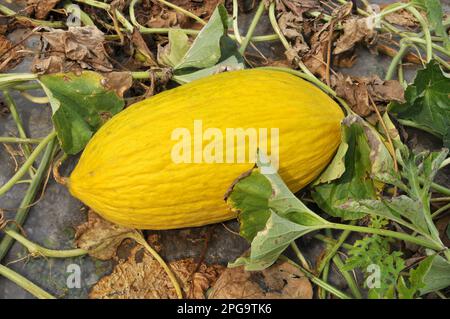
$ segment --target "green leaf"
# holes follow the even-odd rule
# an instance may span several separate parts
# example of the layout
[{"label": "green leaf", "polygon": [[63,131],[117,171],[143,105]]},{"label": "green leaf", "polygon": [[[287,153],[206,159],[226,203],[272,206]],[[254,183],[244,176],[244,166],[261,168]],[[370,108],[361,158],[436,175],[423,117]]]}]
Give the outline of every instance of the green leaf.
[{"label": "green leaf", "polygon": [[433,30],[435,31],[436,35],[443,37],[446,49],[450,49],[450,40],[443,23],[444,17],[442,6],[440,0],[415,0],[412,2],[423,8],[427,13],[427,18]]},{"label": "green leaf", "polygon": [[341,129],[341,137],[342,135],[341,143],[333,159],[327,167],[322,173],[316,180],[313,184],[313,186],[321,184],[328,183],[337,179],[342,176],[345,172],[345,157],[348,150],[349,146],[346,139],[347,138],[344,126]]},{"label": "green leaf", "polygon": [[250,241],[255,237],[257,233],[265,228],[271,212],[275,212],[280,216],[290,221],[307,226],[316,226],[326,222],[303,204],[287,187],[278,174],[265,174],[259,169],[255,169],[249,175],[242,178],[234,185],[227,199],[227,203],[232,210],[239,212],[238,218],[240,222],[240,235]]},{"label": "green leaf", "polygon": [[235,42],[229,38],[227,34],[228,26],[228,17],[226,9],[223,5],[219,5],[216,9],[208,22],[200,32],[189,49],[174,67],[174,73],[173,80],[182,84],[187,83],[196,79],[220,72],[232,69],[240,69],[244,68],[243,58],[239,53]]},{"label": "green leaf", "polygon": [[360,212],[374,216],[380,216],[396,222],[424,235],[429,235],[429,232],[426,221],[422,212],[422,203],[403,195],[387,200],[351,200],[342,205],[341,208],[350,212]]},{"label": "green leaf", "polygon": [[215,64],[218,62],[221,56],[220,41],[223,36],[225,36],[228,28],[228,17],[226,9],[223,5],[219,5],[213,13],[210,19],[197,36],[191,47],[181,61],[176,67],[176,69],[191,68],[205,68]]},{"label": "green leaf", "polygon": [[442,257],[438,255],[433,255],[436,256],[432,260],[431,266],[429,268],[428,272],[424,275],[423,280],[425,286],[420,289],[420,294],[423,295],[427,293],[439,290],[444,289],[450,286],[450,264],[447,260]]},{"label": "green leaf", "polygon": [[424,130],[443,138],[448,136],[448,132],[450,125],[450,105],[448,101],[450,93],[450,78],[441,69],[439,65],[436,61],[432,60],[423,70],[419,70],[413,84],[409,85],[405,92],[406,103],[401,104],[397,102],[392,102],[389,106],[389,112],[402,121],[402,124],[413,126]]},{"label": "green leaf", "polygon": [[158,61],[162,64],[172,67],[174,67],[179,64],[180,64],[183,58],[186,54],[189,49],[189,39],[187,35],[183,31],[176,29],[171,28],[168,33],[169,45],[162,50],[158,50]]},{"label": "green leaf", "polygon": [[304,205],[287,187],[279,175],[270,170],[270,165],[262,163],[258,157],[258,167],[238,180],[231,189],[227,197],[227,203],[233,210],[238,212],[238,218],[240,222],[240,234],[251,242],[251,252],[249,257],[242,257],[230,266],[245,265],[247,270],[260,270],[272,265],[292,241],[305,234],[316,229],[323,228],[328,222],[317,215]]},{"label": "green leaf", "polygon": [[230,264],[230,267],[236,266],[244,264],[246,270],[251,271],[262,270],[272,265],[278,258],[283,251],[296,239],[316,229],[311,226],[305,226],[292,222],[280,216],[272,211],[264,229],[257,233],[251,244],[250,258],[240,258],[234,263]]},{"label": "green leaf", "polygon": [[436,255],[431,255],[426,258],[419,263],[417,267],[410,270],[409,277],[410,286],[409,291],[409,295],[405,294],[402,298],[413,298],[418,291],[426,286],[425,277],[429,272],[431,268],[434,259]]},{"label": "green leaf", "polygon": [[119,97],[115,91],[106,89],[103,84],[104,79],[100,74],[90,71],[84,71],[80,76],[73,73],[42,75],[39,79],[49,99],[52,110],[52,120],[56,130],[58,138],[63,149],[67,154],[76,154],[82,150],[96,130],[98,130],[103,123],[112,116],[122,110],[125,104],[123,99]]},{"label": "green leaf", "polygon": [[[366,123],[358,116],[351,115],[344,119],[342,129],[342,141],[341,146],[335,158],[332,163],[332,167],[324,172],[317,180],[323,183],[315,186],[312,192],[312,196],[321,209],[331,216],[340,217],[344,219],[358,219],[366,215],[362,212],[343,210],[338,207],[350,199],[356,200],[363,199],[372,199],[376,197],[377,189],[376,180],[381,180],[384,175],[393,175],[393,161],[388,151],[377,132]],[[343,172],[342,161],[344,162],[345,169]]]},{"label": "green leaf", "polygon": [[[449,150],[444,148],[443,150],[436,152],[432,152],[430,153],[426,152],[420,153],[417,157],[416,155],[416,160],[412,163],[411,168],[414,168],[414,174],[417,176],[421,176],[423,185],[422,186],[422,193],[428,194],[429,190],[434,179],[440,167],[443,162],[447,157]],[[422,158],[423,158],[422,162],[417,166],[417,158]]]},{"label": "green leaf", "polygon": [[238,218],[240,223],[240,235],[249,241],[251,241],[256,235],[258,231],[262,230],[265,226],[270,214],[269,206],[268,202],[272,192],[272,188],[268,179],[263,175],[254,171],[246,178],[242,178],[239,182],[235,184],[232,191],[227,199],[227,204],[234,210],[239,212]]},{"label": "green leaf", "polygon": [[[391,251],[390,244],[393,240],[389,238],[378,235],[372,235],[356,241],[348,252],[349,257],[347,259],[343,270],[351,270],[358,268],[364,273],[367,279],[363,282],[367,287],[369,283],[374,284],[369,286],[369,298],[384,298],[395,297],[395,286],[399,278],[400,272],[404,269],[405,265],[401,252],[397,251]],[[371,228],[382,228],[388,223],[383,218],[371,217]],[[369,281],[368,277],[374,275],[374,269],[380,273],[377,277],[377,283]]]}]

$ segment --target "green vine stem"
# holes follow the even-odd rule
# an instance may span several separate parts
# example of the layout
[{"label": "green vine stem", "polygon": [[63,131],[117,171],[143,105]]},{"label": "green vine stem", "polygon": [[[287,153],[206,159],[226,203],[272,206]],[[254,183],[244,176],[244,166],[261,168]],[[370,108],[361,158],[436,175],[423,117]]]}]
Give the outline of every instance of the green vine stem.
[{"label": "green vine stem", "polygon": [[438,251],[447,249],[440,244],[431,239],[412,236],[407,234],[389,230],[383,229],[379,229],[368,227],[352,225],[336,223],[329,223],[325,224],[323,228],[329,228],[343,230],[347,230],[351,231],[364,233],[377,234],[383,236],[390,237],[413,243],[428,248]]},{"label": "green vine stem", "polygon": [[[404,241],[408,241],[437,251],[443,251],[449,261],[450,261],[450,250],[446,247],[442,246],[441,244],[429,239],[423,240],[419,237],[415,237],[415,236],[388,230],[371,228],[369,227],[354,226],[342,224],[333,224],[338,226],[338,228],[334,227],[335,226],[328,227],[334,229],[345,229],[357,232],[376,234],[380,235],[399,239]],[[330,244],[336,243],[336,240],[319,234],[315,234],[314,238]],[[345,243],[341,246],[349,251],[353,246],[349,244]],[[405,237],[400,235],[407,235]]]},{"label": "green vine stem", "polygon": [[[21,202],[20,207],[17,211],[16,215],[14,220],[17,225],[23,225],[28,213],[32,203],[33,202],[50,166],[51,161],[54,154],[56,142],[56,138],[53,138],[48,144],[46,149],[43,155],[35,175],[32,180]],[[14,241],[11,237],[6,235],[0,242],[0,262],[5,256],[9,250]],[[18,229],[14,224],[10,229]]]},{"label": "green vine stem", "polygon": [[401,39],[400,42],[400,46],[398,51],[392,59],[388,68],[385,78],[385,80],[391,80],[396,70],[397,66],[401,63],[402,59],[406,53],[409,46],[409,41],[405,39]]},{"label": "green vine stem", "polygon": [[[450,196],[450,189],[438,184],[434,182],[431,183],[431,188],[436,191],[444,195],[449,196]],[[421,183],[422,184],[425,182],[424,179],[419,177],[419,180]]]},{"label": "green vine stem", "polygon": [[238,13],[239,9],[238,0],[233,0],[233,8],[232,15],[234,36],[235,36],[237,42],[240,44],[242,43],[242,39],[240,33],[238,25]]},{"label": "green vine stem", "polygon": [[339,290],[316,276],[314,274],[303,267],[299,265],[282,254],[279,258],[280,259],[286,261],[303,272],[308,279],[315,284],[325,290],[329,292],[337,297],[341,299],[351,299],[351,297],[344,293]]},{"label": "green vine stem", "polygon": [[420,13],[415,7],[410,6],[406,8],[417,20],[421,26],[423,31],[426,43],[426,54],[427,60],[426,58],[427,63],[431,61],[433,52],[432,49],[432,43],[430,31],[427,23],[423,17]]},{"label": "green vine stem", "polygon": [[0,143],[12,143],[31,144],[38,144],[43,140],[41,139],[23,138],[11,137],[0,137]]},{"label": "green vine stem", "polygon": [[408,3],[394,3],[384,8],[380,13],[376,14],[376,18],[382,18],[385,16],[398,11],[405,9],[413,4],[410,2]]},{"label": "green vine stem", "polygon": [[[325,265],[329,263],[329,262],[336,254],[342,245],[348,237],[352,231],[346,230],[340,234],[339,238],[332,246],[327,252],[326,256],[321,260],[317,268],[317,274],[320,275],[325,267]],[[353,224],[354,226],[354,222],[352,222]]]},{"label": "green vine stem", "polygon": [[52,131],[51,133],[40,142],[25,162],[20,168],[13,176],[10,180],[0,187],[0,197],[2,196],[15,185],[15,183],[21,179],[25,174],[26,172],[31,166],[39,155],[44,149],[46,145],[50,143],[56,136],[56,132]]},{"label": "green vine stem", "polygon": [[176,277],[170,268],[167,264],[157,252],[150,246],[142,235],[143,234],[137,233],[139,232],[135,232],[128,235],[127,236],[128,238],[133,239],[138,243],[145,247],[148,252],[155,258],[165,271],[169,278],[174,288],[179,299],[183,299],[183,294],[180,286]]},{"label": "green vine stem", "polygon": [[294,240],[290,245],[296,256],[304,268],[310,270],[310,266],[308,262],[304,256],[301,252]]},{"label": "green vine stem", "polygon": [[[450,57],[450,51],[443,47],[435,43],[432,43],[432,49],[434,49],[445,55]],[[405,38],[412,42],[418,43],[424,45],[428,44],[427,43],[427,41],[421,38],[417,37],[407,37],[409,38]]]},{"label": "green vine stem", "polygon": [[[19,135],[19,137],[23,139],[27,139],[27,136],[21,119],[18,113],[16,105],[8,90],[4,90],[3,93],[4,98],[7,105],[10,111],[12,117],[16,125]],[[31,154],[31,150],[29,146],[30,145],[23,145],[23,152],[25,156],[25,158],[29,158]],[[28,170],[30,177],[34,176],[34,171],[32,166],[30,166]]]},{"label": "green vine stem", "polygon": [[272,26],[272,27],[277,35],[278,35],[279,39],[286,50],[290,49],[291,46],[283,34],[280,28],[276,19],[275,12],[275,4],[276,3],[272,2],[269,7],[269,19]]},{"label": "green vine stem", "polygon": [[[324,268],[322,272],[322,279],[324,282],[328,282],[328,279],[330,267],[330,263],[326,263]],[[318,293],[318,297],[321,299],[327,299],[328,293],[328,292],[320,287],[319,286]]]},{"label": "green vine stem", "polygon": [[[333,238],[325,236],[321,234],[318,234],[314,235],[314,238],[319,240],[327,244],[333,245],[337,243],[337,242],[338,241]],[[348,250],[353,248],[353,246],[347,243],[343,243],[341,246],[345,249],[347,249]]]},{"label": "green vine stem", "polygon": [[10,280],[30,293],[36,297],[40,299],[56,299],[56,298],[39,287],[21,275],[12,270],[11,269],[0,264],[0,275],[1,275]]},{"label": "green vine stem", "polygon": [[438,209],[434,212],[431,215],[432,218],[435,219],[442,213],[449,209],[450,209],[450,203],[447,204]]},{"label": "green vine stem", "polygon": [[349,272],[344,269],[344,264],[339,256],[337,254],[333,256],[332,260],[333,262],[336,266],[343,277],[346,281],[354,297],[358,299],[362,299],[362,296],[357,284],[356,283],[354,279]]},{"label": "green vine stem", "polygon": [[242,41],[239,51],[242,56],[245,52],[249,43],[250,43],[250,40],[252,37],[256,27],[262,15],[265,10],[265,6],[264,1],[261,0],[257,8],[257,10],[251,22],[246,35],[244,39]]},{"label": "green vine stem", "polygon": [[54,258],[66,258],[82,256],[88,253],[88,251],[81,249],[58,250],[50,249],[41,246],[29,240],[14,230],[10,229],[4,229],[3,232],[23,245],[29,252],[33,257],[38,257],[40,256]]},{"label": "green vine stem", "polygon": [[[331,265],[329,261],[323,265],[325,265],[323,270],[321,274],[317,273],[318,266],[316,266],[315,271],[315,275],[316,273],[319,278],[321,277],[323,281],[327,282],[329,281],[329,277]],[[329,297],[329,293],[325,290],[319,287],[317,292],[320,299],[328,299]],[[325,235],[331,238],[333,238],[333,234],[331,229],[326,229],[325,231]],[[330,248],[330,243],[326,244],[326,249]]]}]

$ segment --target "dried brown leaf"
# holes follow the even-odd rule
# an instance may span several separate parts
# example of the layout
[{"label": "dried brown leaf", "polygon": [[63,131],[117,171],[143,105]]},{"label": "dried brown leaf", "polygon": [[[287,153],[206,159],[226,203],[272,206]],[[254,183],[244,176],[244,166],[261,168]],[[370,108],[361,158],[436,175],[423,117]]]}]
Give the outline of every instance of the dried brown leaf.
[{"label": "dried brown leaf", "polygon": [[415,18],[409,11],[405,10],[399,10],[401,11],[396,11],[385,16],[384,19],[388,22],[392,24],[405,27],[414,27],[418,26],[418,22]]},{"label": "dried brown leaf", "polygon": [[367,77],[352,77],[339,74],[332,78],[337,95],[345,99],[354,112],[361,116],[366,117],[371,116],[374,111],[369,99],[369,95],[371,96],[374,102],[384,103],[392,101],[404,102],[404,89],[398,81],[394,80],[383,81],[378,76],[374,75]]},{"label": "dried brown leaf", "polygon": [[340,68],[351,68],[355,63],[357,59],[357,56],[354,54],[347,54],[343,53],[345,54],[337,55],[333,60],[333,65]]},{"label": "dried brown leaf", "polygon": [[78,247],[89,251],[89,255],[100,260],[107,260],[112,258],[115,256],[117,248],[125,238],[127,238],[129,234],[135,232],[133,229],[128,228],[111,223],[103,219],[91,210],[88,213],[88,218],[87,222],[78,226],[76,230],[75,239],[76,244]]},{"label": "dried brown leaf", "polygon": [[135,52],[144,57],[144,65],[149,66],[157,66],[153,53],[151,52],[146,43],[140,32],[139,32],[136,28],[132,34],[131,39],[131,40],[136,50],[137,51]]},{"label": "dried brown leaf", "polygon": [[315,0],[278,0],[280,1],[276,1],[276,8],[278,12],[287,12],[289,11],[296,15],[296,16],[301,18],[304,13],[311,10],[319,9],[320,5],[319,1]]},{"label": "dried brown leaf", "polygon": [[225,270],[209,293],[208,298],[214,299],[218,299],[222,298],[229,299],[241,298],[246,299],[262,299],[266,298],[283,299],[311,299],[313,295],[312,285],[300,270],[287,262],[279,261],[276,264],[262,271],[254,272],[246,272],[243,267],[229,268]]},{"label": "dried brown leaf", "polygon": [[102,72],[109,72],[113,69],[112,65],[109,61],[104,46],[104,35],[102,31],[92,26],[87,26],[83,27],[71,27],[67,30],[52,29],[48,32],[40,33],[47,43],[43,57],[37,57],[31,69],[36,73],[44,74],[47,73],[77,71],[81,69],[91,69]]},{"label": "dried brown leaf", "polygon": [[450,227],[450,215],[448,215],[441,218],[436,222],[436,226],[439,232],[442,242],[448,247],[450,246],[450,239],[447,235],[447,228]]},{"label": "dried brown leaf", "polygon": [[[153,1],[149,9],[150,10],[143,11],[141,15],[147,15],[150,11],[150,15],[145,23],[149,27],[160,28],[173,27],[190,28],[199,29],[203,25],[181,13],[177,12],[170,8],[169,8],[157,1]],[[213,0],[203,1],[199,0],[195,1],[187,0],[172,0],[170,2],[188,11],[205,20],[209,19],[218,4],[224,3],[224,0]]]},{"label": "dried brown leaf", "polygon": [[350,2],[333,10],[332,17],[333,17],[332,21],[326,23],[316,30],[315,31],[311,38],[310,50],[302,59],[306,67],[313,73],[324,79],[326,78],[328,48],[330,41],[330,32],[334,32],[331,35],[331,42],[334,41],[336,34],[333,28],[337,23],[347,17],[351,13],[352,7],[352,3]]},{"label": "dried brown leaf", "polygon": [[[103,277],[97,284],[93,286],[89,295],[90,298],[113,299],[173,299],[177,298],[174,288],[169,278],[166,273],[157,261],[150,255],[145,250],[140,244],[133,248],[131,253],[127,260],[118,264],[110,275]],[[172,262],[169,265],[176,276],[185,294],[189,298],[202,299],[206,290],[213,284],[223,270],[223,266],[215,265],[209,266],[201,264],[197,273],[192,274],[192,272],[197,266],[193,259],[189,258]]]},{"label": "dried brown leaf", "polygon": [[22,45],[14,45],[9,39],[2,35],[0,35],[0,72],[4,72],[14,67],[20,63],[23,58],[23,54],[19,51],[24,48]]},{"label": "dried brown leaf", "polygon": [[27,3],[27,13],[31,15],[33,15],[38,19],[45,19],[49,13],[60,1],[61,0],[28,0]]},{"label": "dried brown leaf", "polygon": [[133,80],[132,76],[130,72],[112,72],[103,74],[104,79],[102,80],[102,84],[106,89],[110,90],[114,90],[118,96],[122,98],[124,94],[133,84]]},{"label": "dried brown leaf", "polygon": [[358,43],[362,42],[371,43],[376,36],[376,32],[374,26],[374,18],[371,16],[362,18],[354,17],[347,18],[343,25],[343,33],[336,42],[336,45],[333,51],[334,54],[339,54],[347,51],[351,49]]},{"label": "dried brown leaf", "polygon": [[6,17],[0,16],[0,35],[5,35],[7,33],[9,25],[9,17]]}]

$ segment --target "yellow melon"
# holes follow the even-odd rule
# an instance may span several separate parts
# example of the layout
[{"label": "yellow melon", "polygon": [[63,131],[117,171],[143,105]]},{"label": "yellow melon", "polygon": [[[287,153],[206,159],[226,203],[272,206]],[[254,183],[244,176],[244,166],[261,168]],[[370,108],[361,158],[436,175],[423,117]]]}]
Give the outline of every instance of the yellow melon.
[{"label": "yellow melon", "polygon": [[[253,133],[257,133],[257,147],[264,149],[275,158],[276,144],[278,144],[279,173],[292,191],[296,192],[317,177],[331,159],[340,141],[340,123],[343,118],[343,113],[337,103],[314,85],[293,75],[279,71],[253,69],[222,73],[204,78],[162,93],[130,106],[107,122],[93,137],[85,149],[68,182],[70,192],[105,218],[118,224],[141,229],[168,229],[197,226],[224,221],[237,217],[227,207],[224,201],[224,194],[237,177],[254,166],[254,139]],[[243,138],[237,138],[231,134],[232,130],[246,134]],[[237,162],[238,155],[247,154],[243,161]],[[278,141],[274,137],[278,129]]]}]

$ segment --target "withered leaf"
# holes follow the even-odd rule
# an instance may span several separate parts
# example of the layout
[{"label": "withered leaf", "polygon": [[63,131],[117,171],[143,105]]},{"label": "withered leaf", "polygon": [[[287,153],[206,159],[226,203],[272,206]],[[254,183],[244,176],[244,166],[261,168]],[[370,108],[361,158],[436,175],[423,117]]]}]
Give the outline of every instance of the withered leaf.
[{"label": "withered leaf", "polygon": [[61,72],[78,71],[81,69],[90,69],[102,72],[108,72],[112,71],[113,67],[109,61],[104,46],[104,35],[102,31],[92,26],[86,26],[84,27],[69,27],[68,31],[57,29],[52,29],[48,32],[42,32],[41,35],[47,43],[47,46],[41,57],[37,57],[34,62],[32,68],[35,73],[43,74]]},{"label": "withered leaf", "polygon": [[109,72],[111,73],[107,73],[103,74],[104,78],[104,79],[102,83],[105,87],[106,89],[115,91],[119,97],[123,98],[124,93],[132,86],[133,80],[132,76],[130,72]]},{"label": "withered leaf", "polygon": [[450,215],[448,215],[441,218],[436,222],[436,226],[438,230],[442,241],[446,247],[450,246],[450,237],[446,234],[448,234],[448,230],[450,226]]},{"label": "withered leaf", "polygon": [[281,1],[276,1],[276,7],[277,11],[281,12],[285,12],[290,11],[296,15],[297,17],[301,17],[304,13],[311,10],[317,9],[321,8],[318,0],[279,0]]},{"label": "withered leaf", "polygon": [[334,41],[336,34],[334,31],[334,25],[346,17],[351,13],[352,3],[349,2],[335,9],[332,14],[333,18],[332,21],[326,23],[312,35],[311,39],[310,50],[302,59],[307,68],[314,74],[320,76],[323,80],[326,76],[326,66],[328,46],[329,46],[331,35],[331,42]]},{"label": "withered leaf", "polygon": [[211,299],[218,299],[222,298],[229,299],[234,299],[238,298],[247,299],[263,299],[267,298],[280,299],[311,299],[313,295],[312,285],[300,270],[287,262],[279,261],[270,267],[262,271],[250,272],[245,271],[243,266],[226,269],[212,288],[208,296]]},{"label": "withered leaf", "polygon": [[351,68],[355,63],[357,59],[357,57],[355,54],[351,53],[352,54],[348,54],[342,53],[344,54],[337,55],[333,60],[333,65],[340,68]]},{"label": "withered leaf", "polygon": [[361,116],[366,117],[370,116],[374,111],[369,99],[369,94],[374,102],[404,101],[404,89],[398,81],[394,80],[382,81],[376,74],[369,77],[352,77],[339,74],[332,77],[332,83],[335,88],[337,95],[345,99],[354,112]]},{"label": "withered leaf", "polygon": [[136,29],[132,32],[131,40],[136,50],[136,54],[143,57],[143,59],[144,65],[149,66],[157,66],[155,59],[153,54],[148,47],[143,37],[140,32]]},{"label": "withered leaf", "polygon": [[89,251],[89,255],[100,260],[107,260],[113,258],[115,255],[117,248],[125,238],[127,238],[129,234],[135,232],[135,230],[114,224],[105,220],[91,210],[89,210],[87,222],[78,226],[76,230],[75,239],[76,244],[79,248],[84,249]]},{"label": "withered leaf", "polygon": [[45,19],[49,13],[60,1],[61,0],[27,0],[27,13],[33,15],[38,19]]},{"label": "withered leaf", "polygon": [[[418,23],[414,16],[408,11],[406,10],[399,10],[386,15],[384,18],[387,22],[400,26],[407,27],[413,27],[418,26]],[[424,15],[426,15],[425,12]]]},{"label": "withered leaf", "polygon": [[329,28],[329,24],[327,22],[320,30],[313,34],[311,41],[311,49],[304,55],[302,59],[307,68],[314,74],[320,76],[321,78],[325,78],[326,68],[326,58],[329,39],[330,34],[327,28]]},{"label": "withered leaf", "polygon": [[343,33],[336,42],[336,45],[333,51],[334,54],[338,54],[342,53],[351,49],[358,43],[364,41],[367,43],[369,43],[375,38],[376,34],[374,23],[374,18],[371,16],[362,18],[352,17],[345,20],[343,26]]},{"label": "withered leaf", "polygon": [[[194,20],[185,15],[165,6],[158,1],[152,3],[150,10],[150,17],[146,23],[144,23],[150,27],[159,28],[171,27],[192,28],[197,29],[202,27],[202,25]],[[206,20],[208,20],[217,6],[225,1],[221,0],[196,1],[186,0],[172,0],[171,3],[180,7]]]},{"label": "withered leaf", "polygon": [[281,31],[284,35],[291,43],[291,48],[285,52],[287,59],[292,63],[296,57],[302,56],[310,49],[304,38],[302,32],[303,19],[291,12],[285,12],[280,15],[278,22]]},{"label": "withered leaf", "polygon": [[9,39],[2,35],[0,35],[0,72],[4,72],[14,67],[21,62],[23,58],[23,54],[19,52],[24,46],[20,45],[15,46]]},{"label": "withered leaf", "polygon": [[[93,286],[89,295],[90,298],[113,299],[175,299],[177,296],[173,286],[167,274],[155,259],[145,251],[142,245],[137,245],[132,250],[130,255],[127,260],[118,264],[110,275],[103,277],[97,284]],[[215,281],[222,271],[224,267],[218,265],[208,266],[202,263],[196,273],[192,274],[197,265],[192,258],[172,262],[168,264],[177,278],[186,297],[198,299],[204,298],[204,293]]]}]

